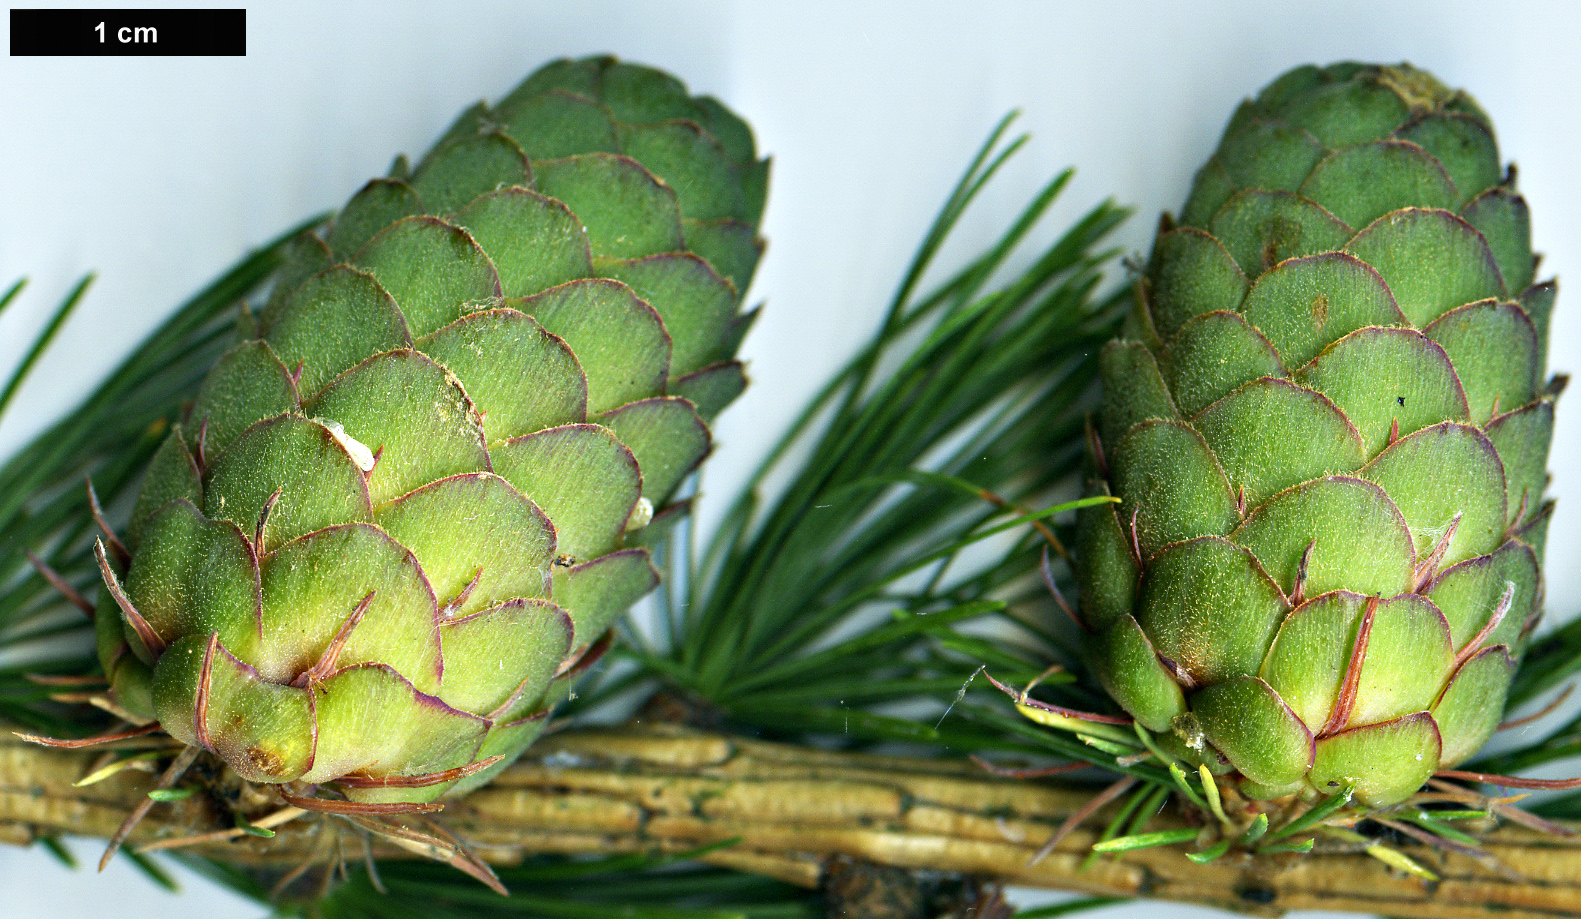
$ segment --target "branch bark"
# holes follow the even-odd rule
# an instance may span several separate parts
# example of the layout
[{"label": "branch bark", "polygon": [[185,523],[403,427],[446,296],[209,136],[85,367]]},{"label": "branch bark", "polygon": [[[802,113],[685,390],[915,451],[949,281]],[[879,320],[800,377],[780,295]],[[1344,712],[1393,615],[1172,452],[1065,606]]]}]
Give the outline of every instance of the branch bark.
[{"label": "branch bark", "polygon": [[[896,867],[980,876],[1011,884],[1188,902],[1268,916],[1296,909],[1337,910],[1434,919],[1527,919],[1581,916],[1581,842],[1506,825],[1489,834],[1482,844],[1513,876],[1457,855],[1417,848],[1406,851],[1442,878],[1432,885],[1396,873],[1365,854],[1226,858],[1200,866],[1175,849],[1150,849],[1095,860],[1084,869],[1096,831],[1081,827],[1036,865],[1030,861],[1058,825],[1090,798],[1091,790],[996,777],[963,763],[831,752],[668,727],[566,732],[543,739],[491,785],[445,808],[444,821],[489,861],[506,865],[534,853],[674,852],[732,840],[734,844],[707,854],[704,860],[813,887],[827,859],[840,854]],[[39,748],[9,736],[0,741],[0,840],[24,845],[38,836],[63,833],[107,837],[153,783],[153,775],[127,770],[95,786],[72,787],[99,754]],[[307,815],[278,826],[275,839],[240,838],[192,847],[206,856],[254,865],[294,865],[325,851],[330,822]],[[132,837],[134,847],[231,828],[227,807],[210,794],[157,806]],[[1154,829],[1185,825],[1167,812],[1155,821]]]}]

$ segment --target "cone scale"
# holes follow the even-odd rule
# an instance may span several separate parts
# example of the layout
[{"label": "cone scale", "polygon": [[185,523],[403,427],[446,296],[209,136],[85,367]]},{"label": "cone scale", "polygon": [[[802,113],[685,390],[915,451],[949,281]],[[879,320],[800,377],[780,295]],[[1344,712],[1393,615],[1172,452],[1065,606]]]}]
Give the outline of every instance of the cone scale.
[{"label": "cone scale", "polygon": [[1411,66],[1339,65],[1291,70],[1239,108],[1177,219],[1164,218],[1125,333],[1102,354],[1104,402],[1094,441],[1094,491],[1118,500],[1082,512],[1078,574],[1095,675],[1115,701],[1178,756],[1205,766],[1250,799],[1333,793],[1351,785],[1360,804],[1383,808],[1406,800],[1437,770],[1463,763],[1483,745],[1501,720],[1507,688],[1540,605],[1543,538],[1553,503],[1543,498],[1554,401],[1562,382],[1541,379],[1555,285],[1537,281],[1526,205],[1500,162],[1490,121],[1470,98]]},{"label": "cone scale", "polygon": [[690,96],[678,81],[654,70],[597,58],[549,64],[495,105],[471,108],[414,168],[403,159],[356,194],[325,229],[296,240],[266,302],[243,313],[234,345],[216,365],[150,464],[120,551],[100,555],[106,583],[97,615],[100,657],[120,708],[218,756],[246,780],[331,791],[357,805],[419,804],[479,786],[531,743],[572,681],[606,647],[612,621],[658,582],[642,537],[655,515],[685,512],[672,496],[710,450],[709,421],[747,382],[734,353],[752,318],[740,306],[758,257],[767,172],[746,125],[713,99]]}]

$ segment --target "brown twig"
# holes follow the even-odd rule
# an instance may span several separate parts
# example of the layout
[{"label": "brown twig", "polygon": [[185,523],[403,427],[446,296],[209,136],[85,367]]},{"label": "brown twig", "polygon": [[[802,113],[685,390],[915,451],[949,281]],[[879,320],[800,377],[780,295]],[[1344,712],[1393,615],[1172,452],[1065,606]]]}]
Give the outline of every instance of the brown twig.
[{"label": "brown twig", "polygon": [[[1052,832],[1091,800],[1095,789],[996,777],[967,762],[897,758],[817,750],[672,728],[562,732],[542,740],[492,784],[447,808],[439,819],[486,862],[508,864],[530,853],[675,852],[735,840],[703,857],[708,861],[815,887],[830,857],[844,855],[882,865],[1108,895],[1175,900],[1264,915],[1300,909],[1346,911],[1440,919],[1517,919],[1581,917],[1581,842],[1507,825],[1487,835],[1482,848],[1524,882],[1461,855],[1403,843],[1399,847],[1441,877],[1433,886],[1397,874],[1366,854],[1246,857],[1233,855],[1199,866],[1172,847],[1135,851],[1082,866],[1112,806],[1069,834],[1042,862],[1028,863]],[[128,769],[86,789],[71,786],[90,766],[92,751],[45,749],[6,737],[0,741],[0,839],[24,841],[31,836],[66,832],[107,836],[149,788],[149,775]],[[189,849],[235,862],[288,866],[322,856],[322,831],[307,817],[280,825],[273,840],[245,836]],[[132,838],[138,845],[230,828],[233,815],[214,813],[213,795],[196,795],[152,809]],[[411,857],[375,839],[379,857]],[[1149,829],[1184,826],[1166,812]]]}]

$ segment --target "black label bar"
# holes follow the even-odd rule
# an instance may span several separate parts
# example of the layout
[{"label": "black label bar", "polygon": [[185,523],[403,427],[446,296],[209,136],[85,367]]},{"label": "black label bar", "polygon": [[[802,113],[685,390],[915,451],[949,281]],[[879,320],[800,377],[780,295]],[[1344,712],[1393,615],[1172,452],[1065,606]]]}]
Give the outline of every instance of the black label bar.
[{"label": "black label bar", "polygon": [[10,56],[246,56],[246,9],[122,9],[112,10],[10,9]]}]

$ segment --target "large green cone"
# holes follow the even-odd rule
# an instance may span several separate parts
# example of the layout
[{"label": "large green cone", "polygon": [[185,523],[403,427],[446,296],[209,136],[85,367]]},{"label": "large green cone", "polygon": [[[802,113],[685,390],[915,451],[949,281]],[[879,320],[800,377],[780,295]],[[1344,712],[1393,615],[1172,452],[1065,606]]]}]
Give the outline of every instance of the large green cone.
[{"label": "large green cone", "polygon": [[1110,344],[1103,356],[1105,398],[1095,454],[1104,489],[1120,501],[1088,512],[1081,521],[1083,609],[1100,681],[1120,705],[1184,757],[1207,765],[1254,799],[1356,786],[1357,800],[1376,807],[1397,803],[1415,792],[1434,771],[1462,762],[1483,745],[1501,719],[1507,687],[1541,598],[1540,559],[1551,503],[1542,500],[1556,386],[1541,381],[1554,285],[1535,283],[1526,205],[1500,164],[1489,120],[1470,98],[1409,67],[1339,66],[1291,70],[1238,110],[1176,223],[1164,222],[1125,338]]},{"label": "large green cone", "polygon": [[129,567],[110,557],[99,618],[100,654],[118,703],[184,742],[207,748],[250,781],[332,787],[354,802],[421,802],[478,785],[533,741],[571,678],[596,655],[613,619],[658,582],[638,535],[710,449],[708,419],[741,392],[746,380],[734,354],[750,320],[738,310],[762,246],[757,234],[767,174],[746,125],[711,98],[691,98],[675,79],[645,68],[592,59],[554,63],[533,75],[496,106],[470,109],[414,170],[404,163],[354,196],[324,234],[300,239],[264,307],[243,317],[237,343],[208,375],[187,415],[153,460],[128,529]]}]

